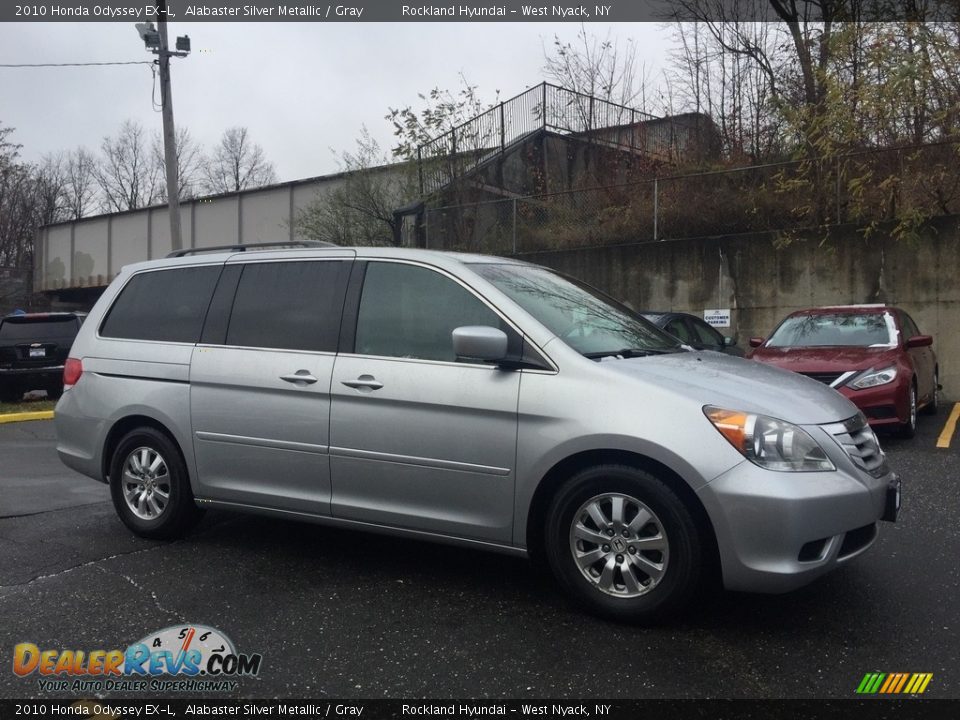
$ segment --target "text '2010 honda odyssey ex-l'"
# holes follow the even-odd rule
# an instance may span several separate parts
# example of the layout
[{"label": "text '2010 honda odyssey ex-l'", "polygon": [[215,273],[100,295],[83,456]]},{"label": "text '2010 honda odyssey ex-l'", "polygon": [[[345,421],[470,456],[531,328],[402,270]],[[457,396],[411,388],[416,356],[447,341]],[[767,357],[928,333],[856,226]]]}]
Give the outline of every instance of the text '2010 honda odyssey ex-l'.
[{"label": "text '2010 honda odyssey ex-l'", "polygon": [[449,542],[545,559],[560,584],[579,602],[606,616],[650,622],[680,608],[717,563],[727,589],[778,592],[798,587],[863,551],[876,539],[878,521],[896,519],[900,486],[865,419],[847,399],[813,379],[717,353],[692,351],[597,290],[542,267],[493,257],[383,248],[299,248],[193,254],[129,266],[109,285],[80,331],[64,371],[66,390],[55,411],[59,454],[68,466],[109,484],[118,515],[135,534],[160,538],[184,534],[205,507],[226,508]]}]

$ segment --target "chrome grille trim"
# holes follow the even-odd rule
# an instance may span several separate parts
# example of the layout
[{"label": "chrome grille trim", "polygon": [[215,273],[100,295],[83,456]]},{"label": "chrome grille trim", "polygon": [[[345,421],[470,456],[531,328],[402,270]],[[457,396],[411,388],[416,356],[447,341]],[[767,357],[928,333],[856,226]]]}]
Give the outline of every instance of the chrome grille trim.
[{"label": "chrome grille trim", "polygon": [[874,477],[880,477],[888,472],[886,458],[873,431],[861,413],[843,422],[823,425],[823,429],[830,434],[851,459],[855,465]]}]

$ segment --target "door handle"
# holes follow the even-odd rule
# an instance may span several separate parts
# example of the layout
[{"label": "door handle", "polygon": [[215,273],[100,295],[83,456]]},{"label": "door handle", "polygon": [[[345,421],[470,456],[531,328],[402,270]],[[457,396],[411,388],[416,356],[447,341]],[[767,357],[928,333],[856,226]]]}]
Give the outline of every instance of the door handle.
[{"label": "door handle", "polygon": [[308,370],[298,370],[297,373],[280,376],[281,380],[299,385],[307,385],[316,383],[319,380],[311,374]]},{"label": "door handle", "polygon": [[363,391],[371,391],[381,389],[384,385],[375,379],[372,375],[364,374],[353,380],[340,381],[343,385]]}]

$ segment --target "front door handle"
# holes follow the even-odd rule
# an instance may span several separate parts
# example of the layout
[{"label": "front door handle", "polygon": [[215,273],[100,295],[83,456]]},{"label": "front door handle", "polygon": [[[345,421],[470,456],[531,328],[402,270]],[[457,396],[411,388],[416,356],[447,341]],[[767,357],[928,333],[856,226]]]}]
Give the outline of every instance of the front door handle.
[{"label": "front door handle", "polygon": [[298,370],[297,373],[280,376],[281,380],[299,385],[307,385],[316,383],[319,380],[311,374],[308,370]]},{"label": "front door handle", "polygon": [[371,391],[381,389],[384,385],[375,379],[372,375],[364,374],[353,380],[340,381],[343,385],[363,391]]}]

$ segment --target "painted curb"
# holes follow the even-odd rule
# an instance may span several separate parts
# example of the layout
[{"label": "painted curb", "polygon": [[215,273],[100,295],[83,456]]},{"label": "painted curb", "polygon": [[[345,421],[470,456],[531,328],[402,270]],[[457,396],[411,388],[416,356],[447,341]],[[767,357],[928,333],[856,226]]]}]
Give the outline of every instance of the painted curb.
[{"label": "painted curb", "polygon": [[0,414],[0,424],[29,421],[44,420],[53,419],[54,415],[54,411],[51,410],[47,411],[41,411],[27,412]]}]

